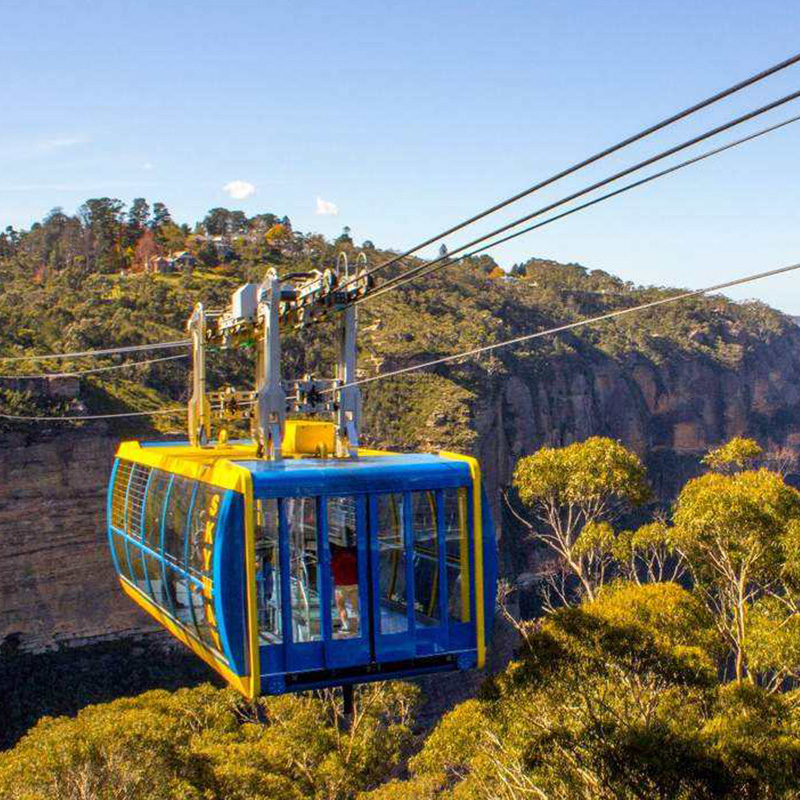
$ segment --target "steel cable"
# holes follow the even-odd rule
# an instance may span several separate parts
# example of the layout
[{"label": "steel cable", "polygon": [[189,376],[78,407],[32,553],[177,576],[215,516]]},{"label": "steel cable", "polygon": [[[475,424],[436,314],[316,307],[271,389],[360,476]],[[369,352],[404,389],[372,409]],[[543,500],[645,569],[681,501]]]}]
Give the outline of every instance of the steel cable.
[{"label": "steel cable", "polygon": [[[416,267],[392,279],[379,287],[379,291],[385,290],[398,283],[417,276],[434,265],[445,266],[451,262],[450,257],[520,225],[547,212],[666,158],[716,135],[757,117],[800,97],[800,89],[696,136],[635,164],[589,186],[540,208],[475,239],[459,247],[447,255]],[[379,296],[377,292],[354,302],[363,302],[372,297]]]},{"label": "steel cable", "polygon": [[413,372],[517,344],[526,341],[575,329],[625,315],[713,292],[800,269],[800,263],[728,281],[700,289],[683,292],[679,294],[631,307],[617,310],[600,315],[529,334],[522,335],[505,341],[472,349],[426,362],[422,364],[401,368],[344,384],[335,388],[323,390],[321,394],[338,393],[345,389]]},{"label": "steel cable", "polygon": [[763,136],[800,120],[800,114],[781,122],[672,166],[613,191],[600,196],[547,219],[498,239],[450,261],[425,263],[423,271],[407,276],[387,286],[383,286],[367,297],[354,301],[351,305],[356,305],[368,299],[373,299],[400,287],[418,278],[423,278],[442,268],[454,265],[463,260],[473,257],[494,247],[571,215],[684,168]]},{"label": "steel cable", "polygon": [[[426,247],[476,222],[541,189],[671,125],[780,71],[800,62],[800,54],[796,54],[760,72],[658,122],[607,148],[500,202],[444,231],[368,270],[366,274],[372,274],[398,262]],[[343,283],[344,287],[358,278],[354,278]]]}]

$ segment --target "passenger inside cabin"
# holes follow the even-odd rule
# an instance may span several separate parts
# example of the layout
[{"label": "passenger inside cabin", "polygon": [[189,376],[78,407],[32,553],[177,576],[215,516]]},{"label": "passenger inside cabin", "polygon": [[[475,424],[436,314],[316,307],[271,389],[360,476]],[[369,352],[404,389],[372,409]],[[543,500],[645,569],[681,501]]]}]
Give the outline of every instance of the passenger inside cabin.
[{"label": "passenger inside cabin", "polygon": [[[357,636],[359,631],[359,619],[358,564],[356,548],[341,546],[331,543],[331,569],[334,581],[334,592],[336,608],[341,625],[340,636]],[[345,541],[349,542],[353,540],[353,533],[349,528],[346,533]]]}]

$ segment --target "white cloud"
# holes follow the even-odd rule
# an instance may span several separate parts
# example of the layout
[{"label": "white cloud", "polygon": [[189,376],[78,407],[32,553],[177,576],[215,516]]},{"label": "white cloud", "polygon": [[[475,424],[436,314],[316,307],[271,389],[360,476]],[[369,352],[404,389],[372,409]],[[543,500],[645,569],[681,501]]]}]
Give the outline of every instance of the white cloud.
[{"label": "white cloud", "polygon": [[324,200],[320,197],[317,197],[316,202],[316,215],[329,215],[333,216],[338,215],[339,212],[338,205],[332,202]]},{"label": "white cloud", "polygon": [[77,136],[75,137],[67,137],[53,138],[39,141],[36,145],[35,149],[39,152],[51,152],[68,148],[87,143],[91,140],[84,136]]},{"label": "white cloud", "polygon": [[256,191],[255,185],[249,182],[241,180],[234,180],[223,186],[223,190],[232,198],[238,200],[243,200],[253,195]]},{"label": "white cloud", "polygon": [[142,166],[143,169],[147,171],[151,171],[153,169],[153,165],[151,162],[147,161]]}]

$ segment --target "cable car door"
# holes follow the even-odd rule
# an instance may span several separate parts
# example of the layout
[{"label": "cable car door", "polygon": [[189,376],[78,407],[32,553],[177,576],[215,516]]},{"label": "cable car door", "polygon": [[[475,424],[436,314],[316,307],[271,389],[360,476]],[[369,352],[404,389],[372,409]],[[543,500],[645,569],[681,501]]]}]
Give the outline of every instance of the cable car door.
[{"label": "cable car door", "polygon": [[374,648],[375,660],[381,662],[406,660],[439,652],[447,646],[447,626],[441,623],[446,617],[446,585],[440,579],[445,554],[438,521],[442,517],[437,507],[441,501],[436,491],[378,494],[371,497],[369,511],[372,575]]},{"label": "cable car door", "polygon": [[320,531],[323,542],[323,597],[329,598],[327,620],[323,620],[325,648],[325,664],[328,669],[369,663],[371,659],[368,568],[367,502],[365,496],[330,496],[323,499],[324,509],[321,520]]},{"label": "cable car door", "polygon": [[286,642],[286,672],[297,672],[339,668],[371,662],[369,618],[365,610],[369,608],[366,499],[349,496],[287,497],[283,501],[284,513],[280,516],[286,532],[280,536],[286,550],[283,562],[291,565],[287,575],[282,576],[290,602],[284,607],[285,629],[291,631],[291,640]]}]

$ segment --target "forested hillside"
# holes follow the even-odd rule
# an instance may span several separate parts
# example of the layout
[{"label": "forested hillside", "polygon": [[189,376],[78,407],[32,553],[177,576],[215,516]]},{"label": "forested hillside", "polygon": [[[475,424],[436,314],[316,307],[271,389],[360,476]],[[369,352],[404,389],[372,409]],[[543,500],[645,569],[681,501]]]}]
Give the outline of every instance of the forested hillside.
[{"label": "forested hillside", "polygon": [[[269,266],[285,273],[333,263],[338,252],[364,252],[372,266],[390,257],[367,240],[357,247],[347,230],[334,242],[292,230],[290,219],[267,213],[248,218],[241,212],[214,209],[193,227],[175,224],[163,204],[136,200],[127,212],[119,201],[106,198],[87,201],[73,217],[56,209],[25,233],[8,229],[0,237],[0,351],[5,356],[84,350],[184,339],[186,318],[197,300],[209,307],[225,306],[233,289],[244,280],[260,280]],[[366,388],[367,435],[399,447],[442,444],[468,448],[475,443],[477,417],[509,379],[542,385],[557,383],[561,366],[574,373],[576,365],[617,363],[624,372],[647,362],[654,370],[691,361],[718,373],[742,371],[760,348],[800,343],[794,322],[760,303],[733,303],[720,297],[694,299],[492,354],[476,361],[445,367]],[[522,333],[666,296],[671,289],[636,287],[602,271],[532,259],[505,276],[488,256],[465,261],[360,307],[361,374],[430,359]],[[73,408],[96,413],[169,407],[186,399],[187,367],[184,361],[165,362],[82,377]],[[35,384],[5,380],[0,385],[0,410],[8,414],[67,413],[70,403],[37,391]],[[303,338],[295,336],[286,349],[286,376],[327,369],[331,350],[324,328]],[[121,359],[0,363],[2,374],[16,375],[87,368]],[[225,352],[212,359],[213,382],[250,381],[247,355]],[[197,261],[193,269],[165,274],[146,271],[149,259],[186,250]],[[181,430],[183,421],[178,417],[152,419],[160,429]],[[550,430],[546,441],[569,439],[570,431]],[[651,436],[640,448],[670,443]],[[770,424],[769,436],[780,438],[781,432]],[[789,405],[799,400],[794,396],[783,398]]]}]

